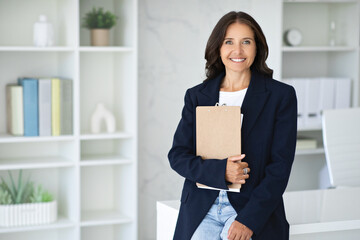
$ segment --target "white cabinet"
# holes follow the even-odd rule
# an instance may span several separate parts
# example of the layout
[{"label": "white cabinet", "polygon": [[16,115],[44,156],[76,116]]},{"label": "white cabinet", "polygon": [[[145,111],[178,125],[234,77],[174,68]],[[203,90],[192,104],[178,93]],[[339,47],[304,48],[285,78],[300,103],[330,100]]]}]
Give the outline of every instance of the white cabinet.
[{"label": "white cabinet", "polygon": [[[100,2],[93,0],[36,0],[30,1],[15,0],[0,2],[0,60],[0,89],[2,98],[0,105],[0,176],[7,176],[7,170],[17,171],[23,168],[25,176],[30,175],[32,180],[42,185],[52,193],[58,202],[58,221],[49,225],[15,228],[0,228],[0,238],[9,240],[42,239],[92,240],[137,239],[137,62],[137,0],[105,0]],[[24,76],[37,77],[65,77],[73,80],[73,134],[68,136],[50,137],[15,137],[6,134],[6,119],[5,86],[9,83],[16,83],[18,77]],[[90,47],[90,31],[81,27],[82,17],[94,7],[102,7],[113,12],[119,17],[116,26],[110,30],[110,47]],[[103,103],[116,117],[116,133],[90,134],[90,118],[98,102]],[[55,46],[43,48],[32,47],[33,23],[44,13],[55,28]]]},{"label": "white cabinet", "polygon": [[[302,43],[298,46],[286,46],[283,40],[282,48],[281,75],[281,79],[292,78],[315,78],[319,77],[340,78],[350,78],[352,82],[351,97],[351,107],[357,107],[359,102],[359,1],[355,0],[284,0],[282,7],[282,35],[286,30],[295,28],[301,32],[302,36]],[[301,190],[314,189],[326,187],[327,177],[325,157],[322,140],[321,125],[316,126],[300,126],[298,130],[298,135],[317,139],[319,147],[317,149],[304,151],[297,151],[292,173],[287,190]]]}]

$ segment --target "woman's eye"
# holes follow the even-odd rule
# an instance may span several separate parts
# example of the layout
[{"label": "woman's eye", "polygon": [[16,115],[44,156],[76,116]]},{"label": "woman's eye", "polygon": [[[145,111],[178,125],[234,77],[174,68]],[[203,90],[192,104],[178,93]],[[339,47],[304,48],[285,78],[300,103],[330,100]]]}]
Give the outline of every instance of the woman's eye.
[{"label": "woman's eye", "polygon": [[228,40],[229,41],[225,41],[225,44],[231,45],[232,43],[232,41]]},{"label": "woman's eye", "polygon": [[247,44],[247,45],[251,43],[249,40],[245,40],[244,42],[243,40],[243,44]]}]

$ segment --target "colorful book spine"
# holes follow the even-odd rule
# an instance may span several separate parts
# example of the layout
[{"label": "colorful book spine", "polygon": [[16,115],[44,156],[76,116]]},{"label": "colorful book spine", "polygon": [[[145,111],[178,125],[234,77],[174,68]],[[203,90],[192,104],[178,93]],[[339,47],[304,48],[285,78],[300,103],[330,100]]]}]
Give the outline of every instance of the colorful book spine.
[{"label": "colorful book spine", "polygon": [[61,124],[60,131],[61,135],[71,135],[73,131],[73,123],[72,125],[73,119],[73,99],[72,94],[73,96],[72,85],[72,80],[68,79],[61,79],[60,84],[60,114]]},{"label": "colorful book spine", "polygon": [[24,136],[39,136],[38,119],[38,81],[37,79],[29,78],[19,78],[17,83],[23,87],[23,98],[24,118]]},{"label": "colorful book spine", "polygon": [[9,84],[6,86],[7,112],[7,132],[10,134],[19,136],[23,136],[24,134],[24,125],[23,104],[23,87],[18,85],[13,84]]},{"label": "colorful book spine", "polygon": [[61,118],[60,113],[61,115],[60,106],[60,79],[58,78],[53,78],[51,81],[51,90],[52,88],[51,95],[51,104],[52,108],[51,112],[52,128],[52,135],[55,136],[59,136],[61,132],[61,128],[60,121]]},{"label": "colorful book spine", "polygon": [[51,79],[47,79],[43,78],[45,79],[39,79],[39,136],[50,136],[52,135],[51,122],[51,114],[52,116],[51,109]]}]

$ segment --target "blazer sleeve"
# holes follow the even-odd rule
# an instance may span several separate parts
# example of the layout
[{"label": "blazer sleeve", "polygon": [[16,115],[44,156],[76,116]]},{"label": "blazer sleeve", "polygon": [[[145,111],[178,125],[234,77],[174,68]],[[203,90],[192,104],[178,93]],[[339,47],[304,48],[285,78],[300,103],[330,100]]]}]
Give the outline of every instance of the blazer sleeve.
[{"label": "blazer sleeve", "polygon": [[173,140],[173,144],[168,154],[168,158],[171,166],[176,172],[185,178],[195,182],[201,183],[216,188],[228,189],[225,179],[226,164],[227,160],[211,159],[203,160],[200,156],[196,156],[196,152],[194,148],[195,136],[194,132],[195,130],[195,117],[194,112],[196,107],[191,98],[191,94],[190,90],[187,90],[184,101],[185,103],[182,112],[182,117],[175,132]]},{"label": "blazer sleeve", "polygon": [[280,106],[277,111],[274,129],[274,134],[271,147],[270,161],[265,168],[265,177],[258,186],[254,189],[248,202],[243,209],[239,211],[236,220],[250,228],[256,235],[260,233],[262,229],[277,206],[281,203],[282,197],[287,185],[290,174],[291,168],[294,158],[296,144],[297,124],[297,103],[295,91],[293,87],[291,87],[291,91],[287,91],[287,95],[282,99]]}]

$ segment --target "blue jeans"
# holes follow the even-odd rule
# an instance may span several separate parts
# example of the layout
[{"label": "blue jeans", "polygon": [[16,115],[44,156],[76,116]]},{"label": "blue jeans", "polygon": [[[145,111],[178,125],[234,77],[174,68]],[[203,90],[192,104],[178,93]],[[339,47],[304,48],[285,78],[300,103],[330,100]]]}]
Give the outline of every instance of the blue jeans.
[{"label": "blue jeans", "polygon": [[205,217],[200,224],[194,233],[191,240],[227,240],[228,231],[231,225],[234,221],[237,215],[236,211],[234,209],[230,203],[228,199],[226,191],[220,191],[219,195]]}]

